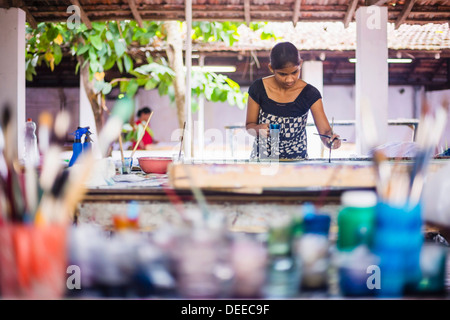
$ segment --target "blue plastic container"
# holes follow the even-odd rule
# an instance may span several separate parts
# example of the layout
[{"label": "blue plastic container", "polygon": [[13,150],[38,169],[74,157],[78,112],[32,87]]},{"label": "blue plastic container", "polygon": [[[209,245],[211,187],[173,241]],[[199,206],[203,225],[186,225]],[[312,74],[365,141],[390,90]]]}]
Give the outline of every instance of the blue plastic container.
[{"label": "blue plastic container", "polygon": [[387,203],[379,202],[376,208],[376,229],[374,239],[374,253],[380,258],[381,286],[377,295],[388,297],[399,297],[403,295],[406,286],[416,286],[421,279],[420,258],[420,254],[423,243],[422,226],[422,208],[421,203],[411,207],[408,203],[402,206],[395,206]]}]

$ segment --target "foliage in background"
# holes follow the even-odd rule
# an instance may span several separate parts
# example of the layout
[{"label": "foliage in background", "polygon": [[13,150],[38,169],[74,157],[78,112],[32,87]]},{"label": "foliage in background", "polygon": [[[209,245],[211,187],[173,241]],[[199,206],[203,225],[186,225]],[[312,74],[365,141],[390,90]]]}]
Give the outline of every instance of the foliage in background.
[{"label": "foliage in background", "polygon": [[[175,101],[172,87],[174,73],[162,56],[153,57],[149,50],[140,52],[139,48],[160,47],[164,42],[165,34],[161,22],[144,21],[142,29],[135,21],[108,22],[93,22],[91,31],[83,24],[73,30],[69,29],[65,23],[39,23],[37,29],[27,27],[26,66],[26,79],[31,82],[36,74],[36,67],[45,63],[52,71],[61,62],[64,50],[69,50],[78,60],[75,72],[79,72],[79,68],[89,64],[89,79],[94,82],[94,87],[97,94],[108,95],[115,86],[119,86],[120,92],[132,97],[141,86],[146,90],[157,89],[160,95],[169,95],[171,102]],[[247,98],[247,93],[243,93],[237,83],[226,76],[209,72],[193,71],[192,78],[192,94],[197,97],[204,96],[208,101],[219,102],[226,102],[244,109]],[[243,23],[225,22],[194,22],[192,37],[193,41],[209,42],[221,41],[231,47],[239,38],[238,27]],[[120,77],[114,78],[107,81],[106,73],[114,67],[120,72]],[[253,23],[250,27],[254,30],[265,27],[264,23]],[[193,99],[193,110],[197,108]],[[268,37],[263,31],[262,36]]]}]

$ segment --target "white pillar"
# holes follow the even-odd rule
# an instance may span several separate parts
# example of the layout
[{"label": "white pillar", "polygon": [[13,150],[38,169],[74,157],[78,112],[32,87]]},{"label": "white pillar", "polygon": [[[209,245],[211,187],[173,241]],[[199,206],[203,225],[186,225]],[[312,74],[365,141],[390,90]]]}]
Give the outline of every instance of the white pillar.
[{"label": "white pillar", "polygon": [[304,61],[302,64],[302,79],[306,82],[316,87],[320,92],[323,97],[323,62],[321,61]]},{"label": "white pillar", "polygon": [[15,128],[14,132],[15,142],[13,146],[15,150],[11,150],[13,155],[20,159],[22,158],[24,139],[24,133],[26,118],[25,89],[26,91],[25,70],[25,37],[26,15],[23,10],[16,8],[0,9],[0,110],[3,110],[6,103],[10,106],[12,115],[12,124]]},{"label": "white pillar", "polygon": [[93,141],[92,144],[92,151],[96,158],[100,158],[102,157],[100,149],[98,146],[98,134],[96,126],[95,119],[91,104],[87,96],[83,82],[83,77],[80,73],[80,81],[79,104],[79,122],[78,127],[85,127],[89,126],[90,127],[89,131],[92,133],[91,137]]},{"label": "white pillar", "polygon": [[[198,153],[198,158],[203,159],[204,155],[204,121],[205,123],[204,116],[204,100],[205,100],[203,96],[200,96],[198,100]],[[202,67],[204,66],[204,56],[205,55],[201,54],[199,60],[199,66]]]},{"label": "white pillar", "polygon": [[186,126],[184,134],[184,155],[185,159],[192,159],[192,145],[193,127],[192,122],[191,99],[191,77],[192,55],[192,42],[191,38],[192,26],[192,0],[187,0],[185,4],[185,11],[187,31],[186,36],[186,49],[185,53],[186,75],[186,85],[185,104],[185,108]]},{"label": "white pillar", "polygon": [[[320,92],[323,98],[323,61],[304,61],[302,65],[302,79],[306,82],[312,85],[317,88]],[[308,154],[309,158],[319,158],[323,156],[324,148],[320,138],[316,135],[313,134],[318,132],[315,126],[307,126],[306,130],[307,134],[308,147]],[[309,110],[308,123],[314,123],[313,118]],[[326,110],[325,101],[324,103],[325,110]]]},{"label": "white pillar", "polygon": [[387,37],[387,7],[371,6],[366,7],[359,7],[356,12],[357,34],[355,82],[355,92],[356,150],[359,155],[367,155],[369,150],[377,145],[385,143],[387,139],[388,119],[388,65],[387,60],[388,56]]}]

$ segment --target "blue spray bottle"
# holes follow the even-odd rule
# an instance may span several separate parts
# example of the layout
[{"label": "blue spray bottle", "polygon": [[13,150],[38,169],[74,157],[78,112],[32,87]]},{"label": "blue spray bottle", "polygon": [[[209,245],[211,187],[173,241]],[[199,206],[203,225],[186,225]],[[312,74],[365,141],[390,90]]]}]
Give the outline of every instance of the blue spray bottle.
[{"label": "blue spray bottle", "polygon": [[[69,163],[69,167],[71,167],[76,161],[82,152],[89,150],[92,141],[90,137],[92,133],[89,131],[89,127],[79,127],[76,131],[72,133],[75,137],[73,145],[73,153],[71,159]],[[85,139],[83,143],[82,144],[82,139],[83,135],[85,135]]]}]

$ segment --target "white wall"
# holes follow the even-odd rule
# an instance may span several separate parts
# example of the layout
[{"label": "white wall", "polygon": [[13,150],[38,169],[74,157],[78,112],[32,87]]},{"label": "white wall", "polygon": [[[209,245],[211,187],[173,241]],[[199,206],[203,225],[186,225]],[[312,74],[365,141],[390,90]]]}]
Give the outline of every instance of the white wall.
[{"label": "white wall", "polygon": [[[65,109],[70,113],[71,120],[68,132],[71,133],[77,129],[78,125],[82,126],[86,126],[83,122],[79,123],[79,88],[26,88],[26,118],[32,118],[39,126],[39,116],[42,110],[46,110],[52,114],[54,119],[60,110]],[[97,137],[91,137],[94,139]]]}]

